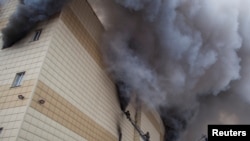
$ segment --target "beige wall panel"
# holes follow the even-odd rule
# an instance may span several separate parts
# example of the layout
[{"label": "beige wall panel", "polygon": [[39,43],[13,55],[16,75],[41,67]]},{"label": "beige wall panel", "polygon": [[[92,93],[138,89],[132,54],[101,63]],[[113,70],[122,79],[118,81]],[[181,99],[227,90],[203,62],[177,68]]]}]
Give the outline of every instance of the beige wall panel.
[{"label": "beige wall panel", "polygon": [[156,126],[153,125],[153,124],[147,116],[143,113],[141,113],[141,129],[145,132],[149,132],[150,134],[150,140],[155,141],[160,141],[161,137],[161,135],[156,127]]},{"label": "beige wall panel", "polygon": [[[101,55],[99,49],[98,44],[100,41],[97,42],[90,34],[83,24],[83,20],[78,18],[73,11],[73,10],[68,7],[65,7],[60,17],[60,18],[64,23],[67,27],[72,33],[79,42],[86,50],[99,65],[102,66],[103,64],[102,65]],[[88,20],[85,16],[85,22],[91,21],[89,18]],[[81,15],[89,14],[87,13],[86,12],[90,12],[92,11],[85,11],[85,12],[85,13]],[[97,24],[97,23],[94,23],[93,21],[93,24]],[[81,12],[77,13],[80,14],[81,14]],[[99,28],[95,29],[98,30],[98,29]],[[96,18],[95,16],[94,18]],[[98,23],[99,24],[100,24],[99,22]],[[75,22],[72,22],[73,21]]]},{"label": "beige wall panel", "polygon": [[[122,133],[122,141],[136,141],[134,140],[135,138],[135,133],[136,133],[134,128],[127,118],[122,112],[120,115],[120,119],[118,123],[120,123],[117,125],[120,125]],[[129,105],[127,108],[127,109],[130,113],[131,116],[130,116],[133,121],[137,121],[135,119],[135,110],[132,105]]]},{"label": "beige wall panel", "polygon": [[0,141],[16,141],[16,136],[17,138],[18,132],[19,130],[24,117],[25,112],[27,108],[26,106],[21,106],[23,107],[19,107],[4,109],[0,110],[0,127],[3,127],[3,130],[0,135]]},{"label": "beige wall panel", "polygon": [[71,8],[74,13],[91,36],[95,41],[97,43],[99,43],[101,39],[102,34],[104,30],[104,29],[93,10],[87,1],[88,0],[75,0],[71,2],[70,5]]},{"label": "beige wall panel", "polygon": [[22,125],[17,141],[87,141],[87,140],[75,133],[70,130],[57,122],[48,117],[32,108],[29,108],[26,115],[25,116],[24,122]]},{"label": "beige wall panel", "polygon": [[[23,81],[21,86],[19,87],[10,88],[10,85],[4,85],[0,86],[0,109],[5,109],[17,107],[24,106],[28,104],[28,100],[30,99],[33,88],[34,88],[35,80],[26,80],[28,81]],[[20,99],[19,100],[18,95],[20,95],[24,96],[24,99]]]},{"label": "beige wall panel", "polygon": [[117,116],[120,111],[118,101],[117,101],[113,84],[106,74],[99,66],[95,61],[75,38],[65,25],[61,22],[59,22],[55,35],[52,41],[42,70],[40,80],[52,88],[63,97],[75,106],[88,115],[101,125],[114,134],[116,134],[116,124]]},{"label": "beige wall panel", "polygon": [[[39,81],[31,104],[31,107],[55,121],[63,126],[68,129],[82,137],[87,139],[89,141],[103,141],[101,140],[115,141],[116,137],[107,130],[101,126],[92,119],[89,116],[82,112],[76,107],[70,103],[65,99],[48,86],[40,81]],[[39,100],[43,100],[46,102],[43,104],[39,104]]]},{"label": "beige wall panel", "polygon": [[4,5],[0,5],[0,28],[4,27],[7,23],[10,15],[13,15],[11,14],[15,11],[17,4],[18,6],[18,0],[1,0],[5,2],[1,3]]},{"label": "beige wall panel", "polygon": [[[32,96],[33,91],[39,75],[41,67],[45,58],[52,34],[52,27],[56,20],[52,20],[39,24],[37,28],[43,28],[42,33],[38,41],[32,41],[33,36],[36,34],[33,30],[25,37],[20,41],[13,45],[12,47],[4,49],[0,49],[0,127],[3,127],[3,131],[0,135],[0,141],[15,141],[22,123],[27,107]],[[8,21],[8,18],[14,11],[19,0],[7,0],[4,6],[0,8],[0,30],[2,30],[6,25]],[[16,87],[11,87],[17,72],[26,72],[23,78],[20,86]],[[18,95],[24,96],[24,99],[19,99]],[[2,48],[2,42],[0,43],[0,48]],[[0,40],[2,41],[2,35],[0,36]]]},{"label": "beige wall panel", "polygon": [[[43,28],[43,30],[39,40],[38,41],[30,42],[34,34],[34,31],[32,32],[26,37],[22,40],[11,47],[4,49],[0,49],[0,105],[0,109],[3,109],[16,107],[23,106],[28,104],[28,100],[31,96],[33,90],[39,75],[44,59],[45,58],[50,41],[52,31],[51,27],[53,26],[54,20],[49,20],[51,22],[43,23],[37,27],[39,28]],[[21,85],[17,87],[11,87],[17,72],[25,72],[24,76],[21,82]],[[18,99],[18,95],[23,95],[24,99],[22,100]]]}]

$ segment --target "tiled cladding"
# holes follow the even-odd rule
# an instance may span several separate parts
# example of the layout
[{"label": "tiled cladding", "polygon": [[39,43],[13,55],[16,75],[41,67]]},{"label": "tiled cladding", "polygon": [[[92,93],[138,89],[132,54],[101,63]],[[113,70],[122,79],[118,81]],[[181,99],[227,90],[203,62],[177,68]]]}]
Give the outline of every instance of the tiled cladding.
[{"label": "tiled cladding", "polygon": [[[120,119],[119,117],[118,124],[117,123],[118,127],[120,124],[122,136],[122,141],[138,141],[136,140],[137,134],[137,133],[134,128],[130,122],[124,114],[120,114]],[[131,117],[133,121],[137,122],[135,118],[135,114],[136,114],[134,107],[131,105],[130,104],[127,108],[127,109],[130,113]]]},{"label": "tiled cladding", "polygon": [[[53,32],[51,28],[53,24],[53,20],[50,21],[52,22],[43,23],[39,26],[36,28],[43,28],[42,34],[40,36],[39,40],[35,41],[31,41],[35,33],[33,30],[32,32],[23,39],[9,48],[4,49],[0,49],[0,86],[3,85],[11,85],[11,82],[12,83],[16,73],[20,72],[25,71],[25,74],[24,81],[38,78],[38,75],[47,51],[50,41],[52,32]],[[0,44],[0,47],[2,47],[2,44]]]},{"label": "tiled cladding", "polygon": [[[35,80],[27,80],[23,82],[21,86],[17,87],[15,87],[11,88],[11,85],[4,85],[0,86],[0,110],[2,109],[6,109],[11,108],[23,106],[27,105],[28,101],[29,97],[30,98],[33,88],[34,88]],[[18,95],[20,95],[24,96],[24,100],[23,98],[22,100],[18,98]]]},{"label": "tiled cladding", "polygon": [[4,27],[7,23],[10,15],[14,12],[19,1],[17,0],[1,0],[0,11],[0,28]]},{"label": "tiled cladding", "polygon": [[141,129],[146,132],[148,131],[150,134],[150,140],[155,141],[160,141],[161,139],[161,135],[158,130],[148,118],[143,112],[141,115]]},{"label": "tiled cladding", "polygon": [[[72,10],[77,17],[84,26],[94,40],[98,43],[100,40],[102,34],[104,30],[104,29],[101,23],[98,19],[95,13],[87,1],[88,0],[73,0],[70,4],[70,6]],[[82,14],[83,13],[85,14]]]},{"label": "tiled cladding", "polygon": [[[41,67],[45,57],[51,37],[51,28],[54,22],[51,19],[50,21],[39,24],[37,28],[43,28],[43,31],[38,41],[31,41],[34,35],[34,31],[33,31],[23,39],[12,46],[12,47],[4,49],[0,49],[0,124],[4,128],[0,136],[0,141],[15,141],[23,119],[28,103],[37,80],[40,72]],[[18,1],[19,0],[6,0],[6,5],[0,10],[5,12],[0,14],[0,30],[6,25],[8,17],[14,10]],[[20,86],[16,87],[11,87],[15,77],[18,72],[25,72],[23,79]],[[24,96],[24,99],[19,99],[18,95]],[[0,48],[2,48],[2,41],[0,44]]]},{"label": "tiled cladding", "polygon": [[[61,125],[75,133],[79,136],[81,136],[89,141],[103,141],[101,140],[109,141],[113,141],[117,140],[115,136],[110,133],[105,129],[84,113],[74,106],[48,86],[40,81],[39,81],[32,100],[31,107],[55,121]],[[44,104],[40,104],[38,101],[40,100],[44,100],[45,102]]]},{"label": "tiled cladding", "polygon": [[[71,8],[67,7],[65,7],[62,13],[60,18],[64,23],[73,35],[78,41],[81,45],[81,46],[85,48],[86,50],[97,63],[98,64],[102,67],[102,63],[100,51],[98,47],[98,42],[93,39],[90,34],[84,26],[80,20],[74,13]],[[89,17],[85,17],[84,21],[86,22],[89,21]],[[92,12],[90,11],[86,11],[83,15],[87,14],[85,13],[88,12]],[[73,1],[75,2],[77,0]],[[85,5],[87,4],[85,3],[84,3]],[[84,1],[86,0],[82,0]],[[80,11],[79,13],[81,13]],[[95,24],[94,22],[93,24]]]},{"label": "tiled cladding", "polygon": [[24,117],[24,113],[25,113],[27,107],[25,106],[21,106],[23,107],[19,107],[4,109],[0,110],[0,127],[3,127],[3,129],[0,135],[0,141],[16,141],[16,136],[17,138],[18,132],[19,130]]},{"label": "tiled cladding", "polygon": [[[37,27],[39,28],[43,27],[44,29],[41,35],[39,40],[31,42],[34,32],[32,32],[26,37],[22,40],[11,47],[4,49],[0,49],[0,109],[4,109],[9,108],[21,106],[26,105],[30,96],[40,72],[41,67],[45,58],[49,43],[50,43],[51,29],[52,23],[44,23]],[[26,72],[21,83],[21,86],[15,87],[11,87],[17,72]],[[19,101],[18,95],[23,95],[24,99]]]},{"label": "tiled cladding", "polygon": [[48,51],[39,79],[54,90],[71,103],[89,116],[112,133],[116,132],[116,122],[117,116],[120,111],[118,102],[115,93],[113,82],[109,78],[105,72],[99,66],[82,46],[70,31],[64,24],[63,22],[59,21],[52,40],[51,45]]},{"label": "tiled cladding", "polygon": [[160,117],[158,113],[154,110],[150,109],[152,110],[144,108],[143,107],[144,112],[143,112],[150,122],[151,122],[155,129],[157,129],[157,130],[161,135],[162,138],[164,133],[164,128]]},{"label": "tiled cladding", "polygon": [[[25,116],[17,141],[88,141],[71,130],[62,125],[56,121],[52,119],[32,108],[28,108],[28,110]],[[47,104],[49,103],[44,103]]]}]

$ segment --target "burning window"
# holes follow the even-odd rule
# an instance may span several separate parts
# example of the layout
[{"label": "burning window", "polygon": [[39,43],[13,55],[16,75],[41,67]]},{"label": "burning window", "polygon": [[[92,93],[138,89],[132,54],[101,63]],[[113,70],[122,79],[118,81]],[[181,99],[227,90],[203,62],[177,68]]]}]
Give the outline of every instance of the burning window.
[{"label": "burning window", "polygon": [[40,39],[39,38],[42,32],[42,29],[37,29],[39,30],[36,30],[34,35],[32,41],[36,41]]},{"label": "burning window", "polygon": [[25,73],[26,72],[19,72],[21,73],[17,73],[13,82],[12,87],[16,87],[20,86]]}]

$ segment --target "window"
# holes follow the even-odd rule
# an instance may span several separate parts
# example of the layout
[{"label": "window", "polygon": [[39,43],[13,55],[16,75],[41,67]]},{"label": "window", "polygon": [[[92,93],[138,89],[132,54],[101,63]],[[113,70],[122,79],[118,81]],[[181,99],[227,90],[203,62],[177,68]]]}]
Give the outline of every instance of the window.
[{"label": "window", "polygon": [[3,127],[0,127],[0,135],[2,133]]},{"label": "window", "polygon": [[33,38],[32,41],[36,41],[39,40],[40,34],[41,36],[42,29],[38,29],[40,30],[36,30]]},{"label": "window", "polygon": [[25,73],[26,72],[19,72],[21,73],[17,73],[13,82],[12,87],[17,87],[21,85],[22,80]]}]

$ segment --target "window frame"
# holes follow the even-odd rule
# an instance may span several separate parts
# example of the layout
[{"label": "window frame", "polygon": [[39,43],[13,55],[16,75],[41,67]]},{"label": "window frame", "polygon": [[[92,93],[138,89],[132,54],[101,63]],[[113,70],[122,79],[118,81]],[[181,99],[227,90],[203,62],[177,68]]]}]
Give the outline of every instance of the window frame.
[{"label": "window frame", "polygon": [[11,87],[17,87],[21,86],[22,81],[25,74],[25,71],[17,73],[16,74],[16,75],[14,79]]},{"label": "window frame", "polygon": [[42,29],[38,29],[34,31],[36,32],[35,33],[32,39],[32,42],[37,41],[39,40],[42,33]]}]

